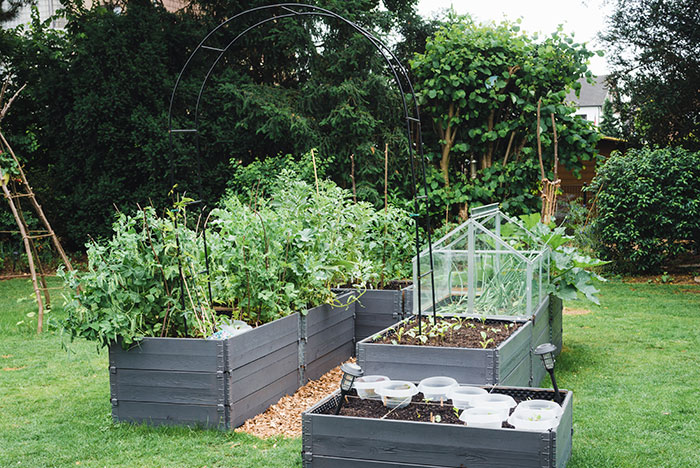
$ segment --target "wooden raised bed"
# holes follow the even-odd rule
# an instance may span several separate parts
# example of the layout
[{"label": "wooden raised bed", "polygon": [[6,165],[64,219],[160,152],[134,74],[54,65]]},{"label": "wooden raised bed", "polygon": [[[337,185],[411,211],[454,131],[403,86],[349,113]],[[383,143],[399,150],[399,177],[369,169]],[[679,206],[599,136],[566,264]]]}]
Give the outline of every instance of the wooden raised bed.
[{"label": "wooden raised bed", "polygon": [[324,305],[309,310],[306,315],[294,314],[264,325],[227,340],[211,340],[180,338],[145,338],[135,347],[125,352],[118,343],[110,346],[109,353],[112,412],[114,421],[143,422],[155,425],[197,425],[227,429],[240,425],[247,419],[263,411],[283,395],[292,393],[309,378],[316,378],[351,357],[353,347],[353,319],[355,303],[349,302],[353,294],[346,294],[338,298],[343,305],[336,307]]},{"label": "wooden raised bed", "polygon": [[554,296],[550,296],[550,307],[549,311],[550,315],[550,342],[557,346],[557,355],[561,352],[563,344],[563,301],[559,298]]},{"label": "wooden raised bed", "polygon": [[[360,418],[329,414],[336,407],[339,396],[337,392],[323,400],[303,414],[303,439],[302,456],[304,468],[392,468],[405,467],[428,468],[466,467],[473,468],[564,468],[570,456],[572,447],[572,394],[564,389],[563,413],[559,424],[555,430],[542,432],[517,430],[512,428],[488,429],[469,427],[464,425],[382,419]],[[525,388],[497,387],[492,392],[508,394],[519,400],[531,398],[553,399],[554,392],[550,390]]]},{"label": "wooden raised bed", "polygon": [[[366,375],[374,374],[385,375],[392,379],[408,380],[425,378],[439,375],[452,377],[462,384],[528,386],[533,384],[533,368],[539,377],[541,364],[535,366],[532,352],[538,341],[549,336],[549,300],[544,300],[531,320],[514,320],[523,324],[514,334],[496,348],[492,349],[399,345],[374,343],[371,337],[358,342],[356,352],[358,363],[363,369]],[[382,331],[384,333],[399,325],[399,323]]]},{"label": "wooden raised bed", "polygon": [[371,336],[402,320],[412,314],[412,291],[409,286],[400,290],[387,290],[369,289],[362,292],[357,301],[355,324],[355,340],[359,341]]}]

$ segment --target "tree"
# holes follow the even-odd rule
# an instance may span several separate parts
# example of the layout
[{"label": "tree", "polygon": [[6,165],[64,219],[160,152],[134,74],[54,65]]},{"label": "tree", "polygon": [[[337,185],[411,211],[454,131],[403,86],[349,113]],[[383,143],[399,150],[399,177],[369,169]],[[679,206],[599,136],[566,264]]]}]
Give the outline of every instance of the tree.
[{"label": "tree", "polygon": [[[167,12],[158,1],[127,0],[120,11],[96,1],[86,8],[82,0],[64,0],[68,26],[62,31],[52,30],[35,15],[29,29],[0,30],[0,78],[12,77],[15,84],[29,83],[5,127],[32,174],[32,180],[53,225],[72,248],[81,248],[89,236],[108,236],[115,208],[128,211],[138,202],[164,208],[169,202],[171,162],[176,167],[178,188],[215,206],[233,171],[231,161],[246,163],[270,156],[289,153],[299,156],[315,146],[322,154],[337,161],[328,172],[340,185],[349,186],[350,155],[355,155],[358,198],[383,203],[383,152],[372,149],[391,145],[390,184],[406,189],[406,165],[402,160],[406,146],[399,96],[383,61],[371,44],[348,27],[333,20],[302,17],[270,22],[246,35],[239,47],[229,53],[212,76],[203,97],[201,119],[202,170],[197,172],[197,150],[176,140],[173,154],[168,143],[168,101],[175,80],[188,55],[210,29],[235,13],[270,2],[263,0],[202,0],[177,13]],[[319,0],[314,3],[335,11],[384,37],[412,18],[415,0],[394,0],[383,10],[378,0]],[[204,73],[184,79],[182,87],[198,91]]]},{"label": "tree", "polygon": [[[489,179],[494,175],[503,185],[505,168],[534,157],[537,125],[536,108],[538,100],[542,99],[542,117],[539,124],[550,167],[552,159],[552,113],[555,117],[562,163],[570,167],[594,157],[598,136],[589,123],[573,115],[575,109],[563,100],[571,89],[580,89],[579,76],[593,77],[586,64],[593,53],[560,30],[542,39],[522,33],[518,23],[477,24],[468,17],[453,17],[426,44],[425,53],[417,55],[411,63],[423,108],[431,119],[439,139],[440,150],[439,165],[445,188],[450,187],[452,177],[464,182],[464,177],[474,165],[480,172],[471,176]],[[483,199],[476,187],[458,201]],[[537,180],[531,178],[529,190]]]},{"label": "tree", "polygon": [[0,0],[0,24],[15,19],[19,12],[21,7],[29,3],[29,0],[6,0]]},{"label": "tree", "polygon": [[607,30],[600,36],[608,45],[608,58],[614,69],[610,80],[619,93],[614,103],[627,132],[625,136],[633,145],[650,144],[664,146],[678,146],[694,150],[700,149],[700,48],[700,11],[696,0],[614,0],[615,11],[608,20]]}]

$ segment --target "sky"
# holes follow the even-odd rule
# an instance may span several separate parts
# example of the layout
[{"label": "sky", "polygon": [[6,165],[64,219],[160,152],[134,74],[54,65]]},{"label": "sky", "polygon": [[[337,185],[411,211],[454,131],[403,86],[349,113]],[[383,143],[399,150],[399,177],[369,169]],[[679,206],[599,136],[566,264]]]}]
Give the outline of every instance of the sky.
[{"label": "sky", "polygon": [[[563,25],[565,33],[573,34],[576,41],[587,42],[591,50],[601,50],[605,48],[596,40],[596,35],[605,28],[606,19],[612,9],[601,0],[476,0],[418,0],[418,12],[423,16],[431,16],[435,13],[452,5],[457,13],[463,14],[468,13],[473,17],[482,22],[494,21],[498,22],[505,18],[512,20],[522,17],[522,29],[530,33],[538,32],[546,34],[554,32],[559,24]],[[605,57],[594,56],[591,60],[590,69],[596,74],[606,74],[609,70]]]}]

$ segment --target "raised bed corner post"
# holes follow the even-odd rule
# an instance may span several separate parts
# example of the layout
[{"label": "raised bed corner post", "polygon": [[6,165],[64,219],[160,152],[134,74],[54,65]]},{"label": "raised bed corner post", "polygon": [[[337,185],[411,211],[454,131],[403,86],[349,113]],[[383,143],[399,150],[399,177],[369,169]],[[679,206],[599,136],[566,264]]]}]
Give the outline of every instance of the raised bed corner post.
[{"label": "raised bed corner post", "polygon": [[[190,55],[178,75],[171,95],[168,118],[168,129],[170,153],[170,181],[173,188],[175,184],[175,167],[173,153],[173,134],[194,135],[197,160],[198,181],[201,190],[201,172],[200,121],[199,116],[201,100],[208,81],[216,66],[238,40],[252,30],[267,23],[285,18],[324,17],[335,19],[354,29],[370,42],[382,56],[392,73],[401,96],[405,119],[411,172],[410,170],[414,205],[414,212],[410,216],[415,219],[417,271],[417,280],[419,327],[420,331],[422,309],[421,298],[421,278],[430,275],[431,285],[433,317],[436,318],[436,305],[433,255],[432,251],[431,228],[428,204],[428,191],[419,108],[414,88],[406,69],[391,50],[368,31],[351,21],[329,10],[311,5],[299,3],[281,3],[252,8],[237,14],[220,24],[209,32]],[[173,107],[178,89],[184,75],[197,55],[214,52],[215,56],[201,84],[194,107],[194,121],[192,127],[173,128]],[[247,27],[226,44],[207,43],[217,32],[222,31],[232,25],[240,25],[244,17],[259,12],[269,12],[270,16]],[[426,210],[423,214],[427,236],[429,259],[429,270],[421,274],[420,259],[420,200],[424,200]],[[417,187],[415,152],[420,162],[421,170],[420,174],[423,191],[421,196]],[[204,239],[206,271],[210,269],[205,235]],[[413,104],[411,113],[405,96],[410,93]],[[208,276],[209,294],[211,302],[211,284]],[[192,110],[185,105],[186,115]],[[414,153],[414,143],[417,147]]]}]

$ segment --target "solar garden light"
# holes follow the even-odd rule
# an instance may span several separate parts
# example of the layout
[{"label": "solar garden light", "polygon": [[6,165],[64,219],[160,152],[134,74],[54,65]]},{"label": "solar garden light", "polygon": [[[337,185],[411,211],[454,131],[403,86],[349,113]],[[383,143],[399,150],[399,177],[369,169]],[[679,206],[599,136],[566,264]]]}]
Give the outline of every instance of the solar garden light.
[{"label": "solar garden light", "polygon": [[361,377],[363,375],[363,371],[361,367],[354,363],[345,363],[341,365],[341,369],[343,372],[343,376],[340,383],[341,393],[339,401],[337,405],[335,414],[338,415],[342,406],[346,396],[352,388],[354,382],[357,377]]},{"label": "solar garden light", "polygon": [[554,399],[557,403],[561,404],[561,396],[556,381],[554,373],[555,360],[554,353],[557,349],[555,345],[551,343],[545,343],[536,347],[534,351],[535,354],[540,356],[544,366],[550,375],[555,394]]}]

